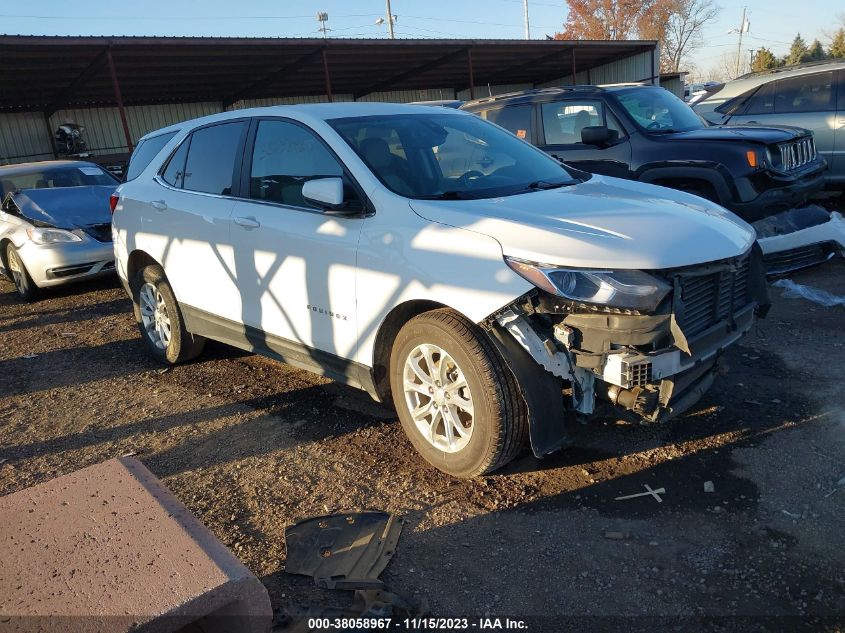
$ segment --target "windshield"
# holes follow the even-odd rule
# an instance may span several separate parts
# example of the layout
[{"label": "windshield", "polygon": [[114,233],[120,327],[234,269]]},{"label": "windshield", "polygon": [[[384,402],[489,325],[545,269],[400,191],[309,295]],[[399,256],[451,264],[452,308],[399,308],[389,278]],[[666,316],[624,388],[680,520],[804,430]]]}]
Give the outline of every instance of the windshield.
[{"label": "windshield", "polygon": [[705,128],[704,124],[697,114],[686,104],[674,95],[665,89],[645,88],[619,92],[616,96],[619,102],[636,123],[647,130],[662,132],[679,131],[686,131]]},{"label": "windshield", "polygon": [[544,153],[500,128],[473,115],[433,114],[406,114],[335,119],[328,122],[357,153],[384,185],[397,194],[412,198],[434,198],[470,199],[502,196],[568,185],[577,182],[561,164]]},{"label": "windshield", "polygon": [[69,165],[58,167],[34,168],[23,173],[5,174],[0,173],[0,185],[3,197],[13,191],[25,189],[56,188],[84,186],[106,185],[113,186],[117,184],[117,180],[110,174],[98,166],[84,163],[76,165]]}]

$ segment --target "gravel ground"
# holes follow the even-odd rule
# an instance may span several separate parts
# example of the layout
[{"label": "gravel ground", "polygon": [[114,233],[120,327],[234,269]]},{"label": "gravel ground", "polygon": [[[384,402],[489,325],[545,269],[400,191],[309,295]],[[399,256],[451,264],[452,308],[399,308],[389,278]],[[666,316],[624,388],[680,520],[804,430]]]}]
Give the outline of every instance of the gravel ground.
[{"label": "gravel ground", "polygon": [[[728,353],[729,369],[689,415],[655,428],[604,422],[579,428],[572,448],[542,461],[525,454],[504,471],[473,482],[454,480],[426,466],[413,452],[391,410],[371,402],[365,394],[275,362],[211,343],[199,361],[165,371],[145,357],[126,297],[114,279],[47,292],[37,304],[20,304],[10,283],[0,281],[0,494],[6,494],[112,457],[134,452],[267,586],[274,606],[348,603],[349,593],[315,589],[310,579],[284,574],[284,528],[299,519],[338,510],[383,509],[407,519],[396,555],[383,576],[391,590],[422,600],[439,616],[539,616],[530,630],[619,627],[623,615],[625,628],[751,630],[841,630],[845,619],[845,488],[836,486],[845,475],[845,406],[839,382],[845,370],[842,307],[826,308],[773,291],[774,309],[751,336]],[[845,295],[845,262],[840,260],[791,276],[794,281]],[[661,504],[649,496],[618,502],[615,497],[644,491],[644,484],[667,490]]]}]

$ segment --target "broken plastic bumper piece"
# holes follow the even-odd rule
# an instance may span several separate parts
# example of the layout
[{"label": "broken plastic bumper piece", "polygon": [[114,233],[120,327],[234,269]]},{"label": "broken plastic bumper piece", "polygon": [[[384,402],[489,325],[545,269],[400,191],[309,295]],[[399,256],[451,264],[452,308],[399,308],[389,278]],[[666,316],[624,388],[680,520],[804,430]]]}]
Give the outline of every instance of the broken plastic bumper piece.
[{"label": "broken plastic bumper piece", "polygon": [[395,552],[402,526],[401,520],[386,513],[373,511],[316,517],[302,521],[286,529],[285,534],[287,557],[285,570],[289,573],[313,577],[317,586],[328,589],[374,589],[383,587],[382,581],[378,578]]}]

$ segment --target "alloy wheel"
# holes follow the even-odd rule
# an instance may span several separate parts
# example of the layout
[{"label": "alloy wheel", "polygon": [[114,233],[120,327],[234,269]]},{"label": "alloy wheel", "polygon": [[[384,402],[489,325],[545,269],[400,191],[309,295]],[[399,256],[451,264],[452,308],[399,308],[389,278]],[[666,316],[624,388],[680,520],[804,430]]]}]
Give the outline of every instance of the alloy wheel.
[{"label": "alloy wheel", "polygon": [[414,348],[407,357],[403,371],[403,388],[407,407],[418,431],[434,447],[448,453],[455,453],[463,449],[469,442],[474,428],[473,421],[474,411],[472,397],[465,375],[453,358],[439,346],[431,344],[423,344]]},{"label": "alloy wheel", "polygon": [[167,349],[171,339],[171,324],[164,298],[156,286],[150,283],[145,283],[141,288],[139,294],[139,302],[141,318],[145,332],[150,341],[159,349]]}]

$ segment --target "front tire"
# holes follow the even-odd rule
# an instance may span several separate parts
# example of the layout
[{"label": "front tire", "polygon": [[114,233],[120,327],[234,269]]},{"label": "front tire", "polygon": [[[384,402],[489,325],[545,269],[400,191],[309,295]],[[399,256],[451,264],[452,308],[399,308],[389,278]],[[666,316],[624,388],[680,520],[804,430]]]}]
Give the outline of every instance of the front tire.
[{"label": "front tire", "polygon": [[20,297],[26,301],[32,301],[36,299],[38,294],[38,288],[33,281],[15,247],[11,243],[7,245],[6,258],[6,267]]},{"label": "front tire", "polygon": [[394,404],[405,432],[414,447],[426,461],[442,471],[455,477],[470,478],[488,473],[503,466],[513,459],[525,443],[528,430],[527,411],[515,379],[490,340],[478,326],[452,310],[438,309],[414,317],[400,330],[393,344],[390,361],[390,380]]},{"label": "front tire", "polygon": [[135,317],[143,340],[148,353],[159,362],[169,365],[177,364],[193,359],[201,353],[205,343],[205,338],[191,334],[186,330],[183,316],[171,287],[161,267],[157,265],[149,265],[138,272],[132,285]]}]

